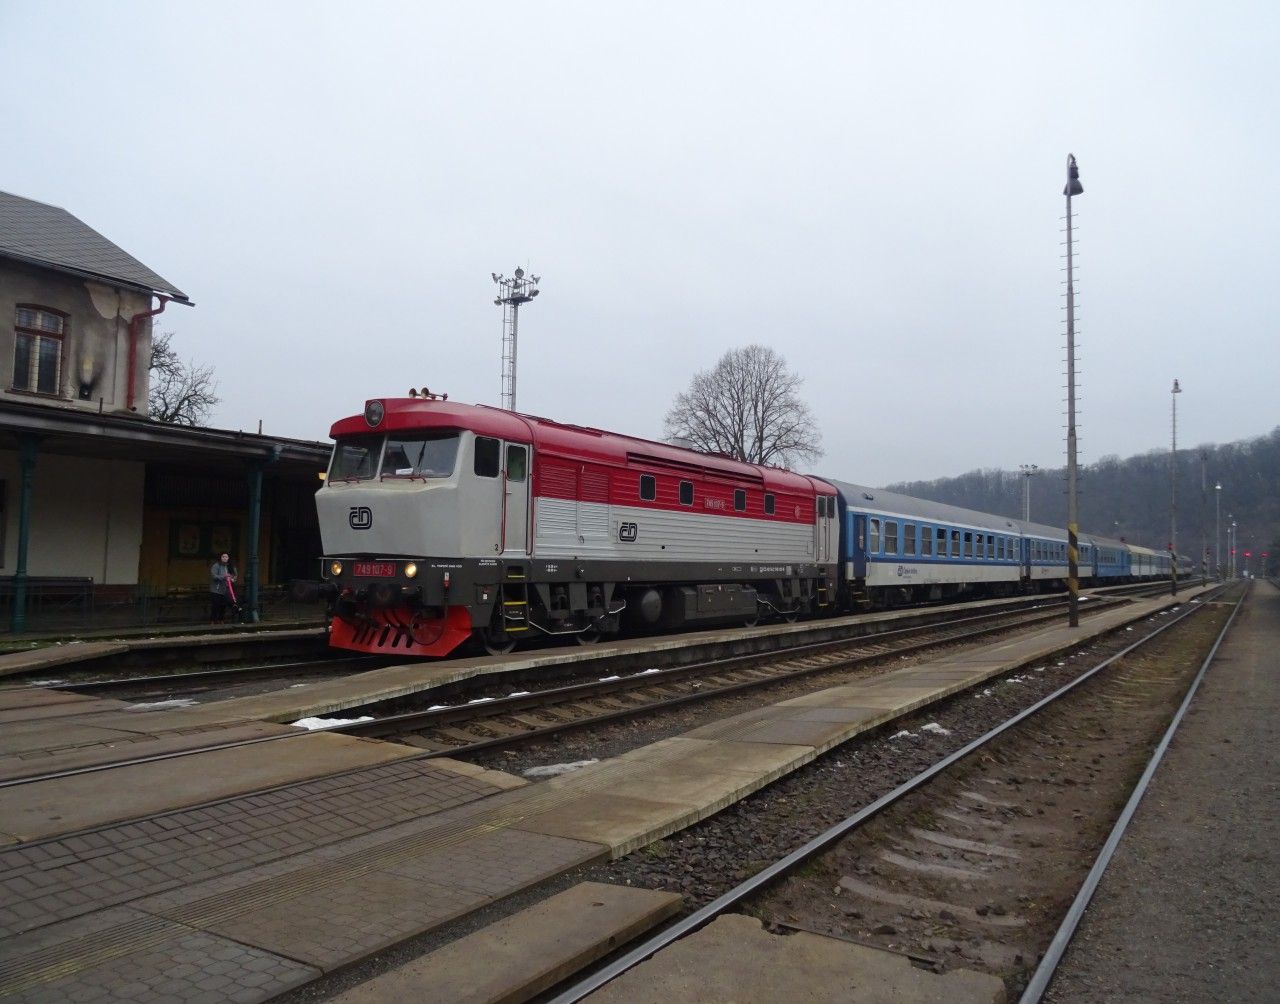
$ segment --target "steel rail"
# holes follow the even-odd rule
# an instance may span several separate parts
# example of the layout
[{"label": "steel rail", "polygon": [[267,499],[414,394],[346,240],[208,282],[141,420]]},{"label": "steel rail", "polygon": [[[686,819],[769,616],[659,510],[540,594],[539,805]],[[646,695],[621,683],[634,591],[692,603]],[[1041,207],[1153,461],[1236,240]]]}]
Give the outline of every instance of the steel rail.
[{"label": "steel rail", "polygon": [[1120,659],[1149,642],[1167,630],[1206,607],[1201,603],[1187,608],[1150,633],[1099,663],[1076,678],[874,801],[703,907],[627,952],[619,958],[579,981],[551,999],[550,1004],[574,1004],[672,943],[701,928],[732,907],[765,888],[817,854],[825,850],[880,813],[988,743],[1055,702]]},{"label": "steel rail", "polygon": [[337,672],[360,668],[361,659],[376,663],[365,668],[378,668],[384,657],[330,657],[326,659],[298,661],[274,664],[258,664],[233,668],[198,670],[182,673],[170,673],[152,676],[125,677],[103,680],[68,680],[42,686],[28,683],[24,689],[53,689],[79,692],[109,689],[138,689],[175,683],[198,682],[213,682],[216,678],[235,679],[239,677],[247,678],[257,675],[274,675],[291,671],[296,672],[312,670],[318,672],[329,670]]},{"label": "steel rail", "polygon": [[1038,1004],[1048,987],[1082,919],[1087,908],[1159,766],[1200,685],[1249,594],[1247,587],[1240,597],[1189,687],[1183,700],[1151,757],[1073,902],[1022,995],[1018,1004]]}]

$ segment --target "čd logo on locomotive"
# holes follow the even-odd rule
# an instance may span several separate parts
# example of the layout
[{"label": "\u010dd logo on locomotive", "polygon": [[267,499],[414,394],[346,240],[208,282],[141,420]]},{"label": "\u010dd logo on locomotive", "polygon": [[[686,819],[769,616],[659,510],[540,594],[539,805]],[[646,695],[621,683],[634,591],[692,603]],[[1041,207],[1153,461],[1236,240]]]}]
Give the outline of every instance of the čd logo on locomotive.
[{"label": "\u010dd logo on locomotive", "polygon": [[352,506],[349,511],[349,524],[352,529],[363,530],[371,528],[373,520],[372,512],[370,508],[366,506]]},{"label": "\u010dd logo on locomotive", "polygon": [[638,524],[634,522],[622,522],[619,528],[619,540],[623,542],[635,542],[638,537]]}]

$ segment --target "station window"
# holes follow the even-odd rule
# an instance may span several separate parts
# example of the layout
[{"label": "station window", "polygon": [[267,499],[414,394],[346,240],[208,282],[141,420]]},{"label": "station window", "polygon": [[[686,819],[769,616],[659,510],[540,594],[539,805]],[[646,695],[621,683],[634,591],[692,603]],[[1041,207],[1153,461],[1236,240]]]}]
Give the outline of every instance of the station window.
[{"label": "station window", "polygon": [[655,476],[647,474],[640,475],[639,493],[640,499],[646,501],[652,501],[656,499],[656,480]]},{"label": "station window", "polygon": [[775,495],[771,493],[766,493],[764,497],[764,511],[766,515],[774,515],[776,510],[776,502]]},{"label": "station window", "polygon": [[933,555],[933,549],[934,533],[933,528],[926,526],[921,526],[920,549],[921,556],[930,557]]},{"label": "station window", "polygon": [[915,524],[904,524],[903,533],[903,549],[902,553],[907,556],[915,556],[917,548],[916,541],[917,528]]},{"label": "station window", "polygon": [[742,489],[737,489],[734,493],[734,505],[735,511],[742,512],[746,511],[746,491]]},{"label": "station window", "polygon": [[475,441],[474,464],[474,472],[477,477],[496,478],[500,472],[500,442],[495,438],[477,436]]},{"label": "station window", "polygon": [[679,496],[680,504],[687,506],[692,506],[694,501],[694,486],[691,481],[681,480],[679,486]]},{"label": "station window", "polygon": [[954,529],[950,531],[951,535],[951,557],[956,558],[961,557],[960,531]]},{"label": "station window", "polygon": [[868,553],[877,555],[880,551],[880,520],[876,518],[869,518],[869,527]]},{"label": "station window", "polygon": [[43,394],[55,395],[59,392],[63,342],[66,331],[66,319],[64,315],[44,308],[19,305],[16,309],[14,328],[15,332],[15,348],[12,384],[14,389],[32,391]]},{"label": "station window", "polygon": [[974,553],[973,546],[973,534],[970,532],[965,532],[963,536],[964,546],[963,556],[967,558],[972,558]]},{"label": "station window", "polygon": [[885,540],[884,553],[887,555],[898,555],[898,524],[894,521],[886,520],[884,524],[884,534]]}]

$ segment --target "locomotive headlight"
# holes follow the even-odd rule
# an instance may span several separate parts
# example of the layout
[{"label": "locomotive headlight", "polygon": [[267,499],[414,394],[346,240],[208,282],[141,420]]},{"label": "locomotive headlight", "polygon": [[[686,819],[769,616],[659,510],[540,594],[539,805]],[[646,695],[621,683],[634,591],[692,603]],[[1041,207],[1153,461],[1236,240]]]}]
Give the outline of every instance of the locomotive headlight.
[{"label": "locomotive headlight", "polygon": [[378,400],[371,400],[366,403],[364,413],[364,417],[367,423],[371,427],[376,427],[381,423],[385,415],[385,408],[382,402]]},{"label": "locomotive headlight", "polygon": [[408,578],[412,579],[417,575],[418,568],[415,562],[408,562],[404,567],[404,575]]},{"label": "locomotive headlight", "polygon": [[344,567],[341,561],[336,560],[330,563],[329,569],[332,576],[337,577],[341,575]]}]

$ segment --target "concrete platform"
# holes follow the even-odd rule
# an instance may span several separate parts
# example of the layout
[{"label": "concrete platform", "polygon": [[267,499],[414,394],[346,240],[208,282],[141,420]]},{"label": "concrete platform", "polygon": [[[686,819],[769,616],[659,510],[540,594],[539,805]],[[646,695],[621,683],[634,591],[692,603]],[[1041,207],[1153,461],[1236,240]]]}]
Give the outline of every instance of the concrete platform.
[{"label": "concrete platform", "polygon": [[205,647],[290,641],[321,640],[326,636],[324,627],[310,627],[230,628],[216,628],[179,634],[163,633],[154,636],[78,641],[44,645],[26,650],[0,655],[0,678],[25,673],[55,673],[59,668],[92,661],[104,657],[169,650],[184,650]]},{"label": "concrete platform", "polygon": [[1006,1000],[1004,984],[997,977],[959,969],[940,975],[915,968],[906,956],[803,932],[782,936],[766,933],[758,919],[731,913],[681,940],[585,998],[593,1004],[658,1004],[731,1001],[741,1004],[800,1002],[807,1004],[1002,1004]]},{"label": "concrete platform", "polygon": [[[249,1001],[337,968],[576,866],[620,855],[712,814],[830,748],[903,713],[1126,624],[1157,614],[1172,602],[1162,597],[1087,617],[1080,628],[1050,627],[979,650],[956,653],[748,713],[533,786],[488,771],[476,776],[413,758],[201,807],[0,851],[0,993],[44,1001],[100,987],[121,970],[136,973],[137,1000],[197,997],[211,973],[234,988],[261,978],[261,995],[239,994]],[[168,967],[163,995],[153,989],[156,967]],[[180,963],[204,950],[207,964]]]},{"label": "concrete platform", "polygon": [[343,1004],[380,1004],[387,1001],[436,1000],[459,1004],[516,1004],[528,1000],[677,914],[683,898],[676,894],[589,882],[580,884],[390,972],[378,976],[332,999]]}]

